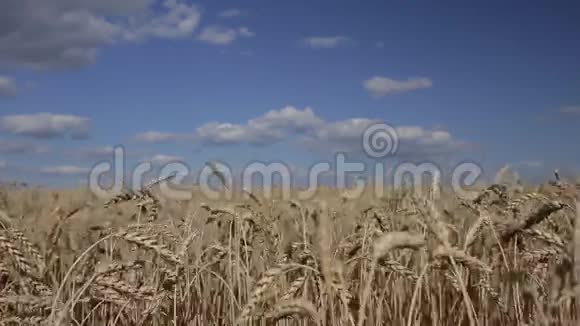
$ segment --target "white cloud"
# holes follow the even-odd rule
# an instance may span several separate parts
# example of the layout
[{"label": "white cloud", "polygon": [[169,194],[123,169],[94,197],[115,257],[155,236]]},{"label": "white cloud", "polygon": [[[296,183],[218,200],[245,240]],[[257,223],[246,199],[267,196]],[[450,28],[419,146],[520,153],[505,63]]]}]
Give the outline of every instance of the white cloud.
[{"label": "white cloud", "polygon": [[0,75],[0,97],[11,97],[16,95],[18,91],[17,87],[13,79],[9,77],[3,76]]},{"label": "white cloud", "polygon": [[68,135],[72,138],[84,138],[88,137],[90,126],[90,120],[86,118],[78,116],[47,113],[39,113],[35,114],[13,115],[0,117],[0,130],[19,135],[24,135],[39,138],[52,138],[63,137]]},{"label": "white cloud", "polygon": [[[363,154],[362,136],[367,128],[382,121],[373,119],[359,118],[354,118],[325,124],[313,130],[313,132],[303,137],[300,141],[301,144],[312,150],[320,152],[348,152],[358,154]],[[420,126],[394,126],[398,143],[398,150],[395,155],[408,157],[409,156],[429,156],[449,153],[463,149],[466,145],[454,139],[449,132],[442,130],[432,130],[426,129]]]},{"label": "white cloud", "polygon": [[363,84],[364,88],[374,97],[382,97],[388,95],[433,87],[432,86],[432,81],[428,78],[424,77],[416,78],[410,78],[406,80],[396,80],[385,77],[376,76],[366,80]]},{"label": "white cloud", "polygon": [[415,126],[402,126],[404,127],[400,127],[396,128],[397,136],[401,139],[413,139],[418,138],[424,135],[424,131],[422,128]]},{"label": "white cloud", "polygon": [[239,124],[212,122],[206,124],[200,127],[196,130],[197,139],[205,143],[216,144],[225,144],[248,143],[256,145],[261,145],[270,144],[282,140],[287,134],[296,132],[309,130],[318,125],[324,122],[315,115],[313,111],[308,107],[302,110],[288,106],[278,110],[272,110],[259,117],[250,120],[245,124]]},{"label": "white cloud", "polygon": [[252,128],[258,130],[283,129],[306,130],[323,124],[323,120],[316,115],[311,108],[307,107],[301,110],[291,106],[287,106],[278,110],[273,110],[269,111],[262,116],[254,119],[249,120],[248,125]]},{"label": "white cloud", "polygon": [[[317,116],[311,108],[298,109],[290,106],[277,110],[272,110],[256,118],[248,120],[246,124],[237,124],[221,122],[212,122],[199,127],[196,132],[196,139],[206,144],[217,145],[249,144],[254,145],[267,145],[283,141],[296,141],[299,145],[313,151],[327,153],[334,153],[340,151],[362,154],[362,137],[366,129],[372,125],[383,121],[375,119],[358,118],[329,122]],[[426,156],[444,154],[465,149],[466,144],[455,139],[448,131],[440,129],[429,129],[419,126],[394,126],[399,141],[398,154],[402,156]]]},{"label": "white cloud", "polygon": [[198,38],[202,41],[213,44],[222,45],[228,44],[232,42],[236,39],[237,34],[236,30],[222,27],[215,26],[211,26],[205,28],[201,33]]},{"label": "white cloud", "polygon": [[189,140],[193,139],[193,135],[189,134],[169,133],[165,132],[153,131],[148,131],[143,133],[140,133],[134,136],[134,140],[138,142],[149,143],[158,143],[173,142]]},{"label": "white cloud", "polygon": [[218,145],[246,143],[256,144],[263,144],[273,142],[282,138],[282,133],[277,133],[271,134],[266,137],[264,134],[261,134],[246,125],[227,123],[210,122],[196,129],[196,134],[201,142],[208,144],[214,144]]},{"label": "white cloud", "polygon": [[580,114],[580,106],[565,106],[560,109],[560,110],[562,113],[571,114]]},{"label": "white cloud", "polygon": [[212,44],[219,45],[226,45],[234,42],[237,38],[242,37],[252,37],[256,35],[246,27],[241,27],[237,29],[223,27],[221,26],[208,26],[202,30],[198,38],[201,41]]},{"label": "white cloud", "polygon": [[354,118],[345,120],[333,122],[327,122],[323,125],[318,127],[309,134],[302,137],[300,143],[311,150],[325,152],[336,152],[340,151],[349,152],[355,151],[361,148],[361,142],[362,136],[366,128],[375,123],[379,122],[379,120],[375,120],[363,118]]},{"label": "white cloud", "polygon": [[191,36],[201,20],[201,13],[197,7],[173,0],[166,0],[163,5],[166,10],[164,14],[152,14],[141,19],[132,18],[129,24],[123,28],[123,38],[130,40],[141,40],[150,37],[154,37],[168,39],[182,38]]},{"label": "white cloud", "polygon": [[151,6],[156,0],[126,0],[122,1],[116,0],[97,0],[99,1],[91,0],[53,0],[54,4],[64,9],[84,9],[101,14],[114,15],[124,15],[142,12]]},{"label": "white cloud", "polygon": [[88,0],[54,0],[48,1],[26,0],[1,0],[0,8],[0,64],[4,66],[20,66],[39,69],[76,67],[92,63],[101,48],[124,41],[144,40],[150,37],[165,38],[190,37],[200,21],[201,13],[197,7],[175,0],[163,0],[160,7],[153,0],[129,0],[125,1],[105,0],[98,1]]},{"label": "white cloud", "polygon": [[380,122],[380,120],[374,120],[363,118],[354,118],[346,120],[328,123],[314,131],[314,138],[321,141],[328,141],[335,142],[346,141],[354,139],[359,139],[364,132],[364,130],[372,124]]},{"label": "white cloud", "polygon": [[241,10],[236,8],[230,8],[219,13],[218,16],[220,18],[231,18],[240,16],[244,14],[244,11]]},{"label": "white cloud", "polygon": [[244,26],[243,26],[238,29],[238,34],[245,37],[254,37],[255,35],[255,33],[254,32],[249,30],[250,29]]},{"label": "white cloud", "polygon": [[83,175],[88,174],[91,170],[88,168],[86,168],[69,165],[62,165],[64,166],[59,166],[43,167],[38,171],[43,174],[56,175],[66,176]]},{"label": "white cloud", "polygon": [[432,145],[443,144],[448,142],[452,140],[452,137],[450,133],[446,131],[440,130],[435,130],[433,131],[423,132],[420,138],[420,140],[421,144],[428,145]]},{"label": "white cloud", "polygon": [[7,167],[7,163],[4,161],[0,160],[0,169],[6,168]]},{"label": "white cloud", "polygon": [[50,152],[50,150],[48,147],[35,144],[32,143],[13,140],[7,141],[9,140],[0,140],[0,154],[44,154]]},{"label": "white cloud", "polygon": [[301,110],[291,106],[287,106],[277,110],[272,110],[256,118],[248,120],[246,124],[239,124],[219,122],[209,122],[199,127],[192,133],[169,133],[157,131],[150,131],[138,134],[134,136],[134,140],[139,142],[150,143],[175,142],[187,140],[194,140],[209,144],[221,145],[230,144],[247,143],[257,145],[271,144],[284,138],[288,133],[292,133],[309,130],[325,123],[308,107]]},{"label": "white cloud", "polygon": [[166,164],[172,162],[183,162],[184,158],[180,156],[174,156],[161,154],[157,154],[150,158],[150,161],[157,164]]},{"label": "white cloud", "polygon": [[303,43],[312,48],[333,48],[350,43],[350,39],[348,37],[340,36],[313,36],[315,37],[310,37],[303,40]]}]

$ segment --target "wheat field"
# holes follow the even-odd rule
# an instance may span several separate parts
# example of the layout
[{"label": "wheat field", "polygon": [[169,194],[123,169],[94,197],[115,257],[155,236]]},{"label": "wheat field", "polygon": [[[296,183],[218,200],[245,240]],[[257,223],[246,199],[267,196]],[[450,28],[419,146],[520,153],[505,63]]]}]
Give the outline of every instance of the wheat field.
[{"label": "wheat field", "polygon": [[106,202],[95,197],[87,190],[59,191],[26,187],[2,187],[0,193],[0,325],[408,325],[578,325],[578,308],[574,272],[574,237],[577,214],[577,186],[552,183],[522,190],[500,183],[481,188],[471,200],[460,199],[445,191],[438,196],[416,196],[412,191],[392,190],[380,199],[369,196],[349,200],[336,190],[321,189],[315,200],[302,202],[260,198],[257,194],[233,201],[207,201],[193,190],[193,200],[174,201],[163,198],[154,187],[122,194]]}]

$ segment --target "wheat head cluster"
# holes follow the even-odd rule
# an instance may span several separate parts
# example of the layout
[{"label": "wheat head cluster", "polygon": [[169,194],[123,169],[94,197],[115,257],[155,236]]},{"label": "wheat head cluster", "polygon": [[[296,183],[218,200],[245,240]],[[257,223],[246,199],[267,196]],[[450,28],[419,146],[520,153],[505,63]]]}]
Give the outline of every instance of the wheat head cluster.
[{"label": "wheat head cluster", "polygon": [[332,189],[321,189],[315,200],[299,202],[263,198],[252,193],[236,201],[209,201],[194,193],[191,201],[174,201],[163,198],[154,183],[138,191],[128,191],[104,203],[87,190],[57,191],[37,188],[7,187],[0,188],[0,325],[434,325],[579,325],[578,289],[575,278],[575,236],[578,217],[577,186],[560,182],[523,189],[500,183],[481,188],[472,199],[461,199],[443,190],[436,196],[419,196],[413,191],[402,189],[388,191],[383,197],[364,196],[351,200]]}]

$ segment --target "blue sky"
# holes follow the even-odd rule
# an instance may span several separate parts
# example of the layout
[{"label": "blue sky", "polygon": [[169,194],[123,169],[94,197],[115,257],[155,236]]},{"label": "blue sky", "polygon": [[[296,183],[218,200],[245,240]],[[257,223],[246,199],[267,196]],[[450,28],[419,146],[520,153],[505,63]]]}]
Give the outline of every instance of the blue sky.
[{"label": "blue sky", "polygon": [[529,176],[546,176],[556,167],[572,176],[579,173],[580,154],[577,143],[580,123],[580,4],[573,1],[483,1],[479,3],[418,1],[178,1],[130,0],[126,1],[4,0],[0,5],[0,178],[52,185],[76,185],[95,162],[110,159],[110,146],[123,145],[128,150],[130,162],[179,160],[199,168],[205,161],[218,159],[239,167],[253,160],[282,161],[301,169],[343,150],[356,159],[358,142],[366,125],[382,120],[404,134],[397,160],[432,161],[447,164],[468,160],[481,164],[489,172],[509,163]]}]

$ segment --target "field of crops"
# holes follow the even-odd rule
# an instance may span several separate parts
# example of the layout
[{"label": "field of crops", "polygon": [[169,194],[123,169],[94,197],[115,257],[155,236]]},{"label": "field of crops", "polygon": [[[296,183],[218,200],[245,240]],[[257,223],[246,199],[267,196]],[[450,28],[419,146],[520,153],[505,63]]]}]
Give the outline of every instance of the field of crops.
[{"label": "field of crops", "polygon": [[194,194],[194,200],[183,202],[164,199],[154,187],[116,197],[108,202],[95,198],[88,190],[56,191],[26,187],[3,187],[0,194],[0,324],[93,325],[493,325],[577,325],[578,304],[574,297],[574,242],[577,186],[564,184],[548,184],[524,190],[501,184],[482,188],[472,200],[461,200],[444,190],[440,196],[415,196],[412,192],[401,190],[388,192],[384,198],[363,197],[358,199],[348,199],[335,190],[326,189],[319,193],[316,200],[306,202],[273,200],[252,196],[234,201],[210,201]]}]

